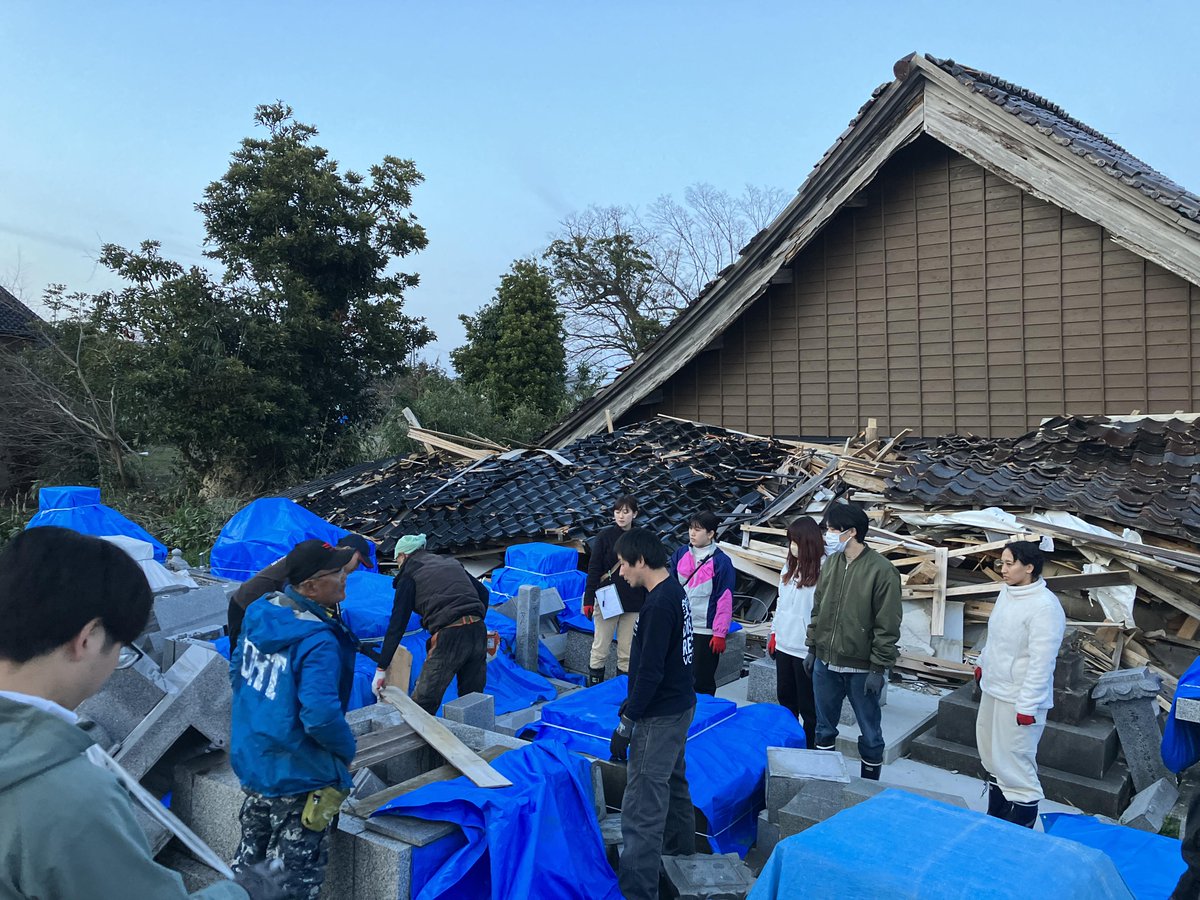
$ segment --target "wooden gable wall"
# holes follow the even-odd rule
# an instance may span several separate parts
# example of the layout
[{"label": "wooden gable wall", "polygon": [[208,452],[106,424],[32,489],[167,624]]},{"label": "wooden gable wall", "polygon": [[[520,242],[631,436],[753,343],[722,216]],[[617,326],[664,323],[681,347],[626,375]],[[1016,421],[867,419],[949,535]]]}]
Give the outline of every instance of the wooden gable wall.
[{"label": "wooden gable wall", "polygon": [[652,398],[621,417],[623,422],[663,413],[763,435],[848,436],[876,417],[882,435],[908,428],[920,436],[954,432],[1006,437],[1026,432],[1044,417],[1066,413],[1119,415],[1200,410],[1200,289],[1108,240],[1102,227],[1033,197],[927,137],[896,154],[862,196],[863,205],[844,208],[793,262],[794,283],[773,286],[708,349],[676,373]]}]

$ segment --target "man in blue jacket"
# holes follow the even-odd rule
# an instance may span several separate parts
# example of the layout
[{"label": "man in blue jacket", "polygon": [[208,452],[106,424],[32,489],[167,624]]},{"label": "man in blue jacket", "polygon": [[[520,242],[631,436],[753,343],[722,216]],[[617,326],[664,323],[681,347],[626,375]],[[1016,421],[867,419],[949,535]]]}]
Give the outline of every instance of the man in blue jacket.
[{"label": "man in blue jacket", "polygon": [[688,593],[669,571],[667,554],[660,541],[646,529],[635,528],[619,537],[615,546],[623,578],[631,585],[648,591],[633,637],[630,659],[628,695],[620,710],[620,724],[611,737],[610,750],[615,761],[628,760],[627,782],[622,807],[622,834],[624,846],[619,865],[619,886],[626,900],[652,900],[658,896],[661,855],[687,855],[695,852],[695,816],[685,772],[685,747],[696,704],[693,676],[693,628]]},{"label": "man in blue jacket", "polygon": [[299,543],[286,557],[286,587],[248,608],[231,661],[233,692],[231,752],[233,766],[247,795],[240,814],[242,837],[233,865],[235,872],[268,857],[281,859],[292,876],[292,896],[316,900],[324,878],[330,825],[352,784],[348,768],[357,744],[345,718],[353,681],[356,641],[336,613],[345,594],[346,568],[355,552],[314,539]]}]

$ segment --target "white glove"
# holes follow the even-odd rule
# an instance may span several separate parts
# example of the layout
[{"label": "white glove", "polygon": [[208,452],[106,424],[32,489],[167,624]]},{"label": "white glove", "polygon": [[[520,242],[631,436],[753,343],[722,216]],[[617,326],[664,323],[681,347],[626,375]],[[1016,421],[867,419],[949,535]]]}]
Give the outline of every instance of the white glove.
[{"label": "white glove", "polygon": [[375,675],[373,679],[371,688],[376,697],[381,697],[382,691],[386,685],[386,671],[381,668],[377,668]]}]

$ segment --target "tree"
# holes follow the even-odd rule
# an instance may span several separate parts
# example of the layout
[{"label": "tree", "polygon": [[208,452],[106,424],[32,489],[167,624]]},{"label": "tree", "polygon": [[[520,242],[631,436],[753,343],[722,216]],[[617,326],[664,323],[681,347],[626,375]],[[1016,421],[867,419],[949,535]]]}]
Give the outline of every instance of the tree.
[{"label": "tree", "polygon": [[417,275],[392,272],[392,262],[426,246],[425,231],[408,212],[414,187],[423,179],[411,161],[389,156],[369,169],[369,178],[339,168],[325,149],[312,143],[317,129],[294,120],[291,107],[278,103],[258,107],[254,118],[268,136],[243,140],[224,176],[210,184],[197,208],[205,219],[207,255],[224,266],[220,277],[162,258],[157,242],[145,241],[137,252],[107,244],[100,261],[123,278],[128,287],[93,297],[87,319],[100,332],[121,337],[126,392],[141,399],[135,429],[147,440],[176,444],[195,473],[240,487],[260,487],[341,462],[345,440],[373,414],[372,383],[403,371],[409,352],[434,337],[423,321],[403,314],[403,291],[417,284]]},{"label": "tree", "polygon": [[451,357],[456,369],[466,384],[477,387],[488,396],[496,413],[502,416],[511,415],[523,407],[549,419],[559,414],[566,392],[566,363],[561,314],[558,310],[549,272],[533,260],[517,260],[502,278],[495,297],[474,316],[459,316],[467,332],[467,344],[453,351]]},{"label": "tree", "polygon": [[736,197],[703,183],[686,188],[682,205],[669,195],[660,196],[643,214],[632,207],[591,207],[562,221],[562,232],[546,251],[560,299],[569,348],[599,370],[607,371],[637,357],[722,269],[735,261],[740,251],[782,208],[787,196],[779,189],[748,186]]}]

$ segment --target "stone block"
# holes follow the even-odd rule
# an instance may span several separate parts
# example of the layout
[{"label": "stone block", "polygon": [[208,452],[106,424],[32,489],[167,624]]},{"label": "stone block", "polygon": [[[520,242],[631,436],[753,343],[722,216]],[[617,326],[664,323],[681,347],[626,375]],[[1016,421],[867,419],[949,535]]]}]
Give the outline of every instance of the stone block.
[{"label": "stone block", "polygon": [[853,776],[843,794],[845,809],[869,799],[886,790],[900,790],[923,797],[969,810],[969,804],[963,797],[904,785],[897,786],[881,781],[875,781]]},{"label": "stone block", "polygon": [[566,651],[567,637],[567,633],[562,633],[541,637],[542,642],[554,657],[561,662],[565,655]]},{"label": "stone block", "polygon": [[240,826],[239,815],[245,795],[225,753],[214,753],[185,762],[175,768],[171,810],[223,859],[232,859],[240,839]]},{"label": "stone block", "polygon": [[[1090,778],[1100,778],[1116,760],[1118,747],[1116,727],[1112,720],[1095,717],[1081,723],[1048,722],[1038,747],[1037,758],[1039,765]],[[971,697],[971,685],[967,684],[944,697],[938,703],[937,732],[939,738],[975,747],[975,727],[980,703]]]},{"label": "stone block", "polygon": [[444,719],[474,726],[489,730],[493,730],[495,726],[495,710],[494,697],[489,694],[475,692],[446,703],[443,708],[443,715]]},{"label": "stone block", "polygon": [[101,726],[109,739],[114,742],[122,742],[167,694],[163,688],[135,669],[116,670],[99,692],[86,700],[76,709],[78,715]]},{"label": "stone block", "polygon": [[504,735],[514,737],[520,734],[526,727],[540,719],[540,706],[533,706],[496,716],[494,726],[496,732]]},{"label": "stone block", "polygon": [[741,677],[745,654],[747,637],[745,629],[741,629],[726,636],[726,648],[719,658],[715,676],[716,683],[718,687],[725,685],[737,680]]},{"label": "stone block", "polygon": [[591,760],[590,770],[593,787],[593,802],[598,821],[603,822],[607,815],[607,805],[604,787],[603,772],[598,760]]},{"label": "stone block", "polygon": [[1177,719],[1181,721],[1194,722],[1200,722],[1200,699],[1176,697],[1175,704],[1175,714]]},{"label": "stone block", "polygon": [[749,679],[747,689],[747,700],[752,703],[778,703],[776,667],[774,661],[768,657],[764,657],[752,661],[749,666]]},{"label": "stone block", "polygon": [[230,735],[231,695],[227,661],[214,651],[197,646],[189,649],[165,676],[176,692],[164,695],[145,718],[125,738],[113,754],[115,760],[140,781],[190,728],[196,729],[216,748],[227,748]]},{"label": "stone block", "polygon": [[368,898],[409,898],[411,889],[412,860],[414,849],[412,845],[368,830],[354,837],[353,893],[344,896]]},{"label": "stone block", "polygon": [[1096,702],[1110,712],[1116,724],[1122,749],[1137,791],[1143,791],[1168,774],[1160,756],[1161,734],[1157,718],[1157,699],[1163,679],[1146,667],[1139,669],[1113,671],[1101,675],[1093,692]]},{"label": "stone block", "polygon": [[1137,793],[1119,820],[1122,825],[1157,834],[1162,828],[1167,815],[1179,799],[1179,792],[1173,780],[1163,777],[1147,788]]},{"label": "stone block", "polygon": [[662,861],[667,877],[680,900],[744,900],[754,883],[755,878],[736,853],[718,855],[700,854],[684,856],[664,856]]},{"label": "stone block", "polygon": [[367,797],[385,789],[387,784],[368,768],[362,768],[353,775],[351,792],[350,797],[356,799]]},{"label": "stone block", "polygon": [[759,814],[757,821],[757,828],[755,845],[760,856],[764,859],[772,853],[776,845],[781,839],[781,828],[769,819],[768,810],[764,809]]},{"label": "stone block", "polygon": [[[1048,799],[1074,806],[1087,813],[1117,816],[1125,809],[1132,794],[1132,782],[1128,771],[1119,760],[1110,767],[1101,778],[1090,778],[1039,765],[1039,778]],[[986,777],[975,746],[956,743],[942,739],[931,730],[917,737],[911,745],[909,755],[912,759],[969,776],[981,778]]]},{"label": "stone block", "polygon": [[423,847],[458,830],[458,826],[450,822],[432,821],[412,816],[384,814],[365,819],[366,830],[418,847]]},{"label": "stone block", "polygon": [[[504,735],[475,726],[451,721],[443,721],[444,725],[452,732],[467,746],[476,753],[480,753],[492,747],[503,747],[509,749],[516,749],[526,746],[529,742],[513,737]],[[439,757],[438,765],[442,764]]]},{"label": "stone block", "polygon": [[1047,713],[1047,722],[1059,722],[1069,724],[1081,724],[1090,718],[1095,713],[1095,703],[1091,695],[1092,688],[1088,686],[1077,688],[1054,688],[1053,693],[1053,706]]},{"label": "stone block", "polygon": [[[212,584],[195,589],[160,595],[153,602],[153,612],[157,627],[166,637],[187,632],[207,630],[224,626],[227,622],[229,596],[224,585]],[[238,586],[230,582],[230,593]]]},{"label": "stone block", "polygon": [[845,808],[845,783],[828,781],[809,781],[804,784],[794,797],[778,810],[776,821],[779,827],[781,838],[790,837],[830,817]]},{"label": "stone block", "polygon": [[[586,675],[590,665],[590,653],[594,634],[571,630],[566,633],[566,651],[562,661],[563,668],[568,671]],[[616,656],[616,645],[615,638],[609,649],[605,666],[605,678],[609,679],[615,677],[617,673]]]},{"label": "stone block", "polygon": [[823,751],[789,748],[767,747],[766,805],[770,821],[777,822],[779,810],[791,800],[809,781],[818,780],[848,783],[850,776],[843,754],[836,751]]},{"label": "stone block", "polygon": [[146,837],[153,856],[157,856],[166,846],[173,836],[171,831],[152,817],[139,804],[134,803],[133,808],[134,816]]},{"label": "stone block", "polygon": [[156,861],[179,874],[182,878],[185,891],[190,895],[199,893],[219,881],[225,880],[222,875],[197,860],[188,851],[177,849],[178,845],[169,845],[156,857]]}]

